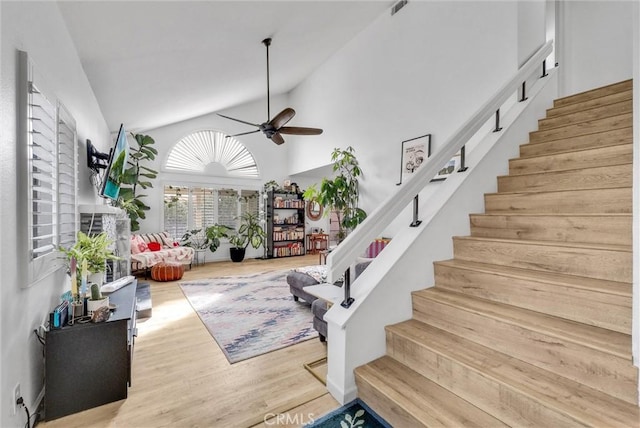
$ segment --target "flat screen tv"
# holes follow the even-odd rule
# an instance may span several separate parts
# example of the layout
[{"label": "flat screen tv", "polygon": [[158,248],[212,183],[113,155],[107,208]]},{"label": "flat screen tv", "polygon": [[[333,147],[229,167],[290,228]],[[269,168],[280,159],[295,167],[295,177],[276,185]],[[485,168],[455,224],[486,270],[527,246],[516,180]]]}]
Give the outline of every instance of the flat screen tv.
[{"label": "flat screen tv", "polygon": [[111,199],[116,200],[119,195],[121,182],[121,178],[126,169],[129,155],[129,147],[126,132],[122,123],[116,138],[114,148],[111,150],[108,165],[104,177],[100,193],[100,196]]}]

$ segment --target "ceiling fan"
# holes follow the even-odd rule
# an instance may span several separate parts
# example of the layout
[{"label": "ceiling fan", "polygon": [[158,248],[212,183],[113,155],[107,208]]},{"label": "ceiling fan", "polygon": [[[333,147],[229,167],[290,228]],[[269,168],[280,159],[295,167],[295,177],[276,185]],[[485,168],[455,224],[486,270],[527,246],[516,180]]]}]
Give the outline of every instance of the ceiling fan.
[{"label": "ceiling fan", "polygon": [[266,137],[270,139],[276,144],[280,145],[284,143],[284,139],[281,134],[298,135],[319,135],[324,131],[318,128],[298,127],[285,126],[296,114],[292,108],[286,108],[271,119],[270,108],[270,95],[269,72],[269,49],[272,39],[267,37],[261,42],[266,46],[267,60],[267,121],[260,124],[256,124],[235,118],[223,115],[218,113],[219,116],[245,124],[259,128],[256,130],[227,136],[227,138],[251,134],[262,131]]}]

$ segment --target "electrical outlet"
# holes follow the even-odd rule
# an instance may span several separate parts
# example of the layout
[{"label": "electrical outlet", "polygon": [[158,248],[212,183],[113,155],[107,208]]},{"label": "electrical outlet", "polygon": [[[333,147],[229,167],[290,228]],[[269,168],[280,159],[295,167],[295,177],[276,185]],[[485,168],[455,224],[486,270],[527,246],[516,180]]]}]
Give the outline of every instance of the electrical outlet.
[{"label": "electrical outlet", "polygon": [[12,416],[16,415],[17,411],[18,405],[17,403],[19,398],[21,397],[20,385],[18,382],[14,388],[12,398],[13,396],[12,411]]}]

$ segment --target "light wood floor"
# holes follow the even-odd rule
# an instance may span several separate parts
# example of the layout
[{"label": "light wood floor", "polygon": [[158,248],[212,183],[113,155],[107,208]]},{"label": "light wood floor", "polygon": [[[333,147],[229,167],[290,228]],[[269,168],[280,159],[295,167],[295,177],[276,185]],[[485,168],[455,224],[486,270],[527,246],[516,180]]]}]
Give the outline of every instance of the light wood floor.
[{"label": "light wood floor", "polygon": [[[176,281],[161,283],[149,280],[152,288],[153,316],[147,320],[139,323],[133,365],[133,383],[127,399],[39,425],[47,428],[60,427],[225,427],[300,426],[338,407],[338,403],[328,394],[324,385],[303,368],[303,364],[326,356],[326,345],[316,339],[231,365],[184,296]],[[195,267],[185,273],[184,280],[271,271],[318,263],[318,257],[310,255],[276,260],[246,260],[241,263],[221,262]]]}]

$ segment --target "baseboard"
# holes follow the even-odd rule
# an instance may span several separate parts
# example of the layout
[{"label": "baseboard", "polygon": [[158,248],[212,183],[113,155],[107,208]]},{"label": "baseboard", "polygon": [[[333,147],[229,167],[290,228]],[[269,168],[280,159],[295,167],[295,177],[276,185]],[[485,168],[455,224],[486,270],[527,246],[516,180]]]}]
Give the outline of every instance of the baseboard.
[{"label": "baseboard", "polygon": [[344,390],[335,383],[327,376],[326,383],[327,389],[332,396],[342,405],[344,405],[356,399],[357,397],[357,387],[354,385],[346,391]]}]

